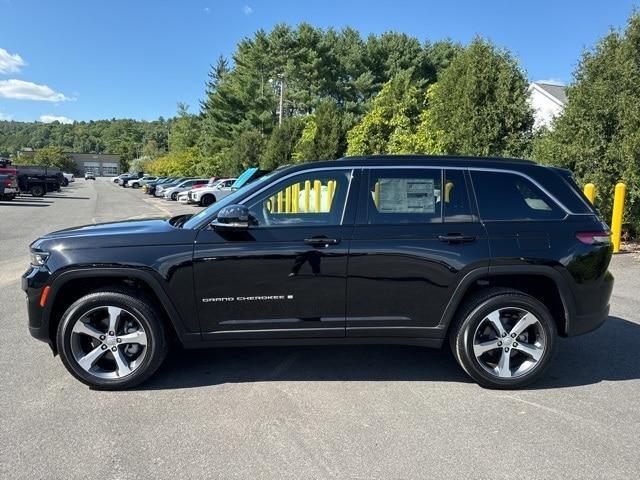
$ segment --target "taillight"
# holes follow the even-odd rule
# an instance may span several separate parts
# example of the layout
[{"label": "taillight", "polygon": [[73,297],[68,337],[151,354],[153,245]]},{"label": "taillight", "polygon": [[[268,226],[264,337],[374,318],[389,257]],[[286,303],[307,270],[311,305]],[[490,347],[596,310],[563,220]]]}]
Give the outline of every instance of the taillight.
[{"label": "taillight", "polygon": [[597,244],[606,244],[611,242],[611,236],[610,232],[606,231],[593,231],[589,232],[576,232],[576,238],[582,243],[590,245]]}]

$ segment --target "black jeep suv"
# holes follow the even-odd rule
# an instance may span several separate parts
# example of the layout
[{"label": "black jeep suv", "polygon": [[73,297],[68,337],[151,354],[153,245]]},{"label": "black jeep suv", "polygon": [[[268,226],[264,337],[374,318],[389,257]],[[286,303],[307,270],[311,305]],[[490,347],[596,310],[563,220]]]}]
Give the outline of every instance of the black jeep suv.
[{"label": "black jeep suv", "polygon": [[607,318],[613,279],[608,269],[612,251],[608,228],[582,194],[567,171],[519,160],[414,156],[374,156],[304,164],[277,170],[197,214],[161,220],[138,220],[87,226],[50,233],[31,244],[32,265],[21,279],[28,298],[30,334],[50,345],[74,377],[95,388],[120,389],[137,385],[159,369],[171,339],[187,348],[250,345],[391,343],[438,347],[448,341],[460,366],[483,387],[516,388],[538,379],[550,362],[558,336],[573,336],[596,329]]}]

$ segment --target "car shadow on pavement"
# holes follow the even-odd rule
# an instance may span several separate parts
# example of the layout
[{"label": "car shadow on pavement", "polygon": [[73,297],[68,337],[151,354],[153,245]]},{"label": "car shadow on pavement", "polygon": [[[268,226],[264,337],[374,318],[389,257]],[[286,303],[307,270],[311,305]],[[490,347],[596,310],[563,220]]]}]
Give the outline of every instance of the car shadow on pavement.
[{"label": "car shadow on pavement", "polygon": [[[274,381],[426,381],[467,383],[471,381],[456,363],[446,345],[440,350],[408,346],[388,345],[365,345],[361,346],[319,346],[226,348],[199,350],[175,350],[153,378],[138,388],[146,390],[188,388],[227,383]],[[559,339],[557,353],[550,367],[541,380],[526,388],[533,389],[553,389],[594,384],[603,381],[619,381],[640,379],[640,325],[617,317],[610,317],[600,329],[582,336],[566,339]]]},{"label": "car shadow on pavement", "polygon": [[48,198],[63,199],[85,200],[90,200],[91,198],[92,197],[77,196],[57,195],[47,195]]},{"label": "car shadow on pavement", "polygon": [[42,202],[32,202],[18,201],[14,200],[12,201],[0,201],[0,206],[6,205],[7,206],[30,207],[46,207],[50,206],[49,202],[46,203]]}]

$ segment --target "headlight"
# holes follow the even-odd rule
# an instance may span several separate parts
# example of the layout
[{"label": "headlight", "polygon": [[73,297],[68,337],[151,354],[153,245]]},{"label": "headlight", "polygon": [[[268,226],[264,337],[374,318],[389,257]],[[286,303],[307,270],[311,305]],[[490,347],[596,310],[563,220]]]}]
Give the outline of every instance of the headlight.
[{"label": "headlight", "polygon": [[36,266],[44,266],[50,255],[50,254],[46,252],[36,252],[32,251],[31,254],[31,259],[30,261],[31,265]]}]

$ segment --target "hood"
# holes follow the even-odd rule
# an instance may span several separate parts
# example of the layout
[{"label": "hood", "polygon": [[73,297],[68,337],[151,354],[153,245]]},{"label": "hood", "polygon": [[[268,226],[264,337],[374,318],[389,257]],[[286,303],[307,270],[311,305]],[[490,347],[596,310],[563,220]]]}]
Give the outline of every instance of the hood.
[{"label": "hood", "polygon": [[85,248],[96,248],[126,246],[161,245],[188,243],[193,242],[196,231],[174,227],[169,219],[163,218],[156,219],[132,220],[89,225],[61,230],[47,234],[32,243],[31,248],[42,250],[55,250]]}]

